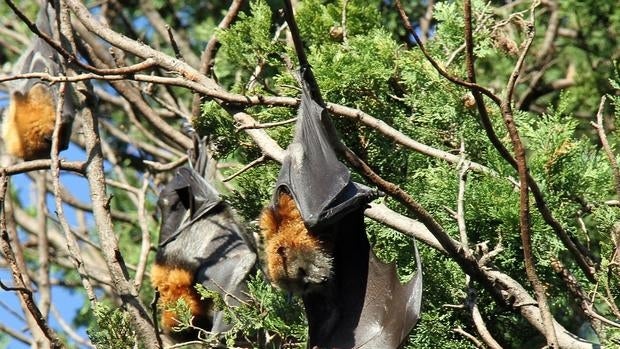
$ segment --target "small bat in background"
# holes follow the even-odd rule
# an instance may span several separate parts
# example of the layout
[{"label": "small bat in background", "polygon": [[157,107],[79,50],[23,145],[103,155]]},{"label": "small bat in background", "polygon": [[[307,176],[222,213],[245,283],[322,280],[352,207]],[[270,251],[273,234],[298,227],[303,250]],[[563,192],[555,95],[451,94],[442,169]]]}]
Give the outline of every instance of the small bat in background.
[{"label": "small bat in background", "polygon": [[[7,152],[14,156],[27,160],[49,158],[60,95],[58,84],[52,84],[36,78],[14,80],[8,83],[10,98],[10,102],[2,124],[2,136]],[[13,69],[13,74],[39,73],[47,73],[53,76],[57,76],[61,73],[60,64],[60,56],[45,40],[37,36],[32,41]],[[75,110],[73,103],[71,88],[68,84],[62,100],[61,126],[59,132],[59,150],[67,149],[69,143]],[[47,0],[41,5],[36,23],[39,30],[51,37],[56,30],[56,13],[51,3]]]},{"label": "small bat in background", "polygon": [[365,230],[363,212],[368,204],[378,194],[369,188],[350,180],[350,172],[336,157],[320,120],[326,112],[312,97],[302,70],[302,95],[294,139],[287,149],[288,153],[283,162],[272,201],[264,210],[260,219],[260,228],[264,245],[264,269],[270,281],[278,287],[301,295],[309,325],[309,348],[398,348],[418,320],[421,304],[422,281],[421,264],[416,246],[414,252],[418,269],[415,278],[406,284],[400,284],[394,265],[380,262],[371,250]]},{"label": "small bat in background", "polygon": [[[217,191],[204,177],[207,165],[207,153],[204,139],[199,145],[195,145],[195,160],[192,167],[180,168],[173,179],[160,193],[158,205],[162,213],[158,252],[151,273],[152,284],[160,292],[160,301],[164,304],[174,304],[181,297],[189,307],[194,317],[194,325],[211,332],[225,332],[231,327],[225,320],[222,312],[214,309],[211,300],[202,300],[194,287],[198,282],[209,290],[219,293],[228,305],[238,305],[238,300],[247,300],[247,290],[246,279],[255,266],[256,256],[246,242],[243,228],[226,202],[221,199]],[[176,339],[190,339],[193,333],[174,334],[170,330],[177,325],[176,314],[169,310],[163,310],[162,327]]]}]

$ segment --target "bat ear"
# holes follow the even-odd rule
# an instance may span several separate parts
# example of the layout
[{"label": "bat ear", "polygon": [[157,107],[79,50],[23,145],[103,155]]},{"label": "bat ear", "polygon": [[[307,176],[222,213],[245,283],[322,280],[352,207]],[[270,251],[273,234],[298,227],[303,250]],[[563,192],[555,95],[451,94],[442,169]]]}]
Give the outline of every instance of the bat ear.
[{"label": "bat ear", "polygon": [[17,102],[24,102],[26,99],[26,95],[25,95],[19,91],[14,91],[12,94],[12,98]]}]

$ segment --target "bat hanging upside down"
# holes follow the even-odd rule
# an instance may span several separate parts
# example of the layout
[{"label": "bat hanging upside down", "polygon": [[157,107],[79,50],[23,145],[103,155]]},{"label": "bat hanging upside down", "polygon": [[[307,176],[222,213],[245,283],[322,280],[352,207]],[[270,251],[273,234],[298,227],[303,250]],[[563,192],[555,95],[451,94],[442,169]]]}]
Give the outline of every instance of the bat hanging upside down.
[{"label": "bat hanging upside down", "polygon": [[151,282],[160,294],[159,304],[163,305],[162,318],[162,328],[178,340],[182,340],[195,338],[193,331],[182,333],[173,333],[173,329],[179,324],[178,315],[168,307],[175,304],[180,298],[186,302],[193,317],[193,326],[212,332],[225,332],[231,327],[224,318],[224,313],[214,308],[212,300],[202,299],[195,288],[195,284],[201,284],[208,290],[217,292],[228,305],[234,306],[247,299],[247,277],[254,268],[256,256],[246,243],[243,227],[238,221],[231,207],[221,198],[216,190],[205,178],[207,163],[206,145],[204,140],[195,146],[196,156],[192,167],[185,167],[178,170],[175,176],[160,193],[158,205],[162,213],[158,252],[151,273]]},{"label": "bat hanging upside down", "polygon": [[302,93],[294,139],[287,149],[271,201],[263,211],[259,220],[263,254],[262,259],[263,269],[271,283],[281,289],[301,295],[309,327],[308,348],[336,348],[395,349],[401,344],[415,324],[419,316],[422,286],[421,269],[417,249],[413,249],[419,272],[408,284],[400,284],[394,265],[380,262],[371,250],[365,229],[363,213],[369,202],[377,196],[377,192],[351,180],[348,168],[338,160],[320,120],[327,112],[313,97],[302,69],[301,76]]},{"label": "bat hanging upside down", "polygon": [[[52,84],[36,78],[18,80],[8,83],[10,98],[9,106],[2,123],[2,138],[7,152],[12,155],[27,160],[49,158],[58,105],[61,97],[58,84]],[[56,77],[60,72],[60,56],[45,40],[36,36],[13,68],[13,74],[46,73]],[[70,85],[69,84],[62,98],[61,115],[59,135],[59,150],[63,150],[68,147],[74,115],[74,109]],[[44,1],[40,9],[36,24],[39,30],[51,37],[56,29],[51,25],[56,23],[56,13],[49,1]]]}]

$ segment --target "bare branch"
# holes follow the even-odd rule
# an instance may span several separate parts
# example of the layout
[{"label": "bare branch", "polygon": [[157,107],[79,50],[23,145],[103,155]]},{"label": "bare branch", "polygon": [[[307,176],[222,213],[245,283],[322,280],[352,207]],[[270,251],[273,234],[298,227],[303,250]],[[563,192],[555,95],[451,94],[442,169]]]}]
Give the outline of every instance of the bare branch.
[{"label": "bare branch", "polygon": [[457,197],[457,207],[456,218],[460,236],[461,245],[467,247],[468,250],[469,243],[466,228],[464,206],[464,201],[466,182],[466,176],[469,169],[469,162],[465,158],[466,155],[465,150],[465,145],[464,140],[461,140],[461,150],[460,148],[461,157],[459,165],[457,166],[459,170],[458,177],[459,181],[459,185]]},{"label": "bare branch", "polygon": [[38,286],[39,296],[38,306],[44,318],[49,322],[49,312],[51,301],[50,268],[50,262],[49,241],[47,235],[47,231],[46,184],[45,172],[41,172],[36,175],[37,209],[38,209],[37,216],[38,233],[37,242],[37,252],[39,264],[36,277]]},{"label": "bare branch", "polygon": [[139,257],[135,278],[134,285],[138,292],[142,286],[148,255],[152,246],[150,234],[148,227],[146,208],[146,194],[149,182],[148,180],[148,176],[145,176],[141,190],[138,193],[138,201],[137,205],[138,209],[138,221],[141,232],[141,245]]},{"label": "bare branch", "polygon": [[477,331],[485,345],[489,348],[494,349],[501,349],[502,347],[493,337],[488,330],[480,312],[479,308],[476,302],[474,302],[471,307],[472,318]]},{"label": "bare branch", "polygon": [[[39,160],[34,160],[23,162],[5,167],[0,168],[0,174],[8,176],[38,170],[46,170],[50,169],[52,164],[51,160],[45,159]],[[69,162],[64,160],[60,160],[60,169],[75,172],[80,174],[84,173],[86,164],[82,162]]]},{"label": "bare branch", "polygon": [[[527,26],[527,37],[525,46],[514,68],[507,85],[505,98],[502,102],[502,112],[505,124],[510,136],[513,146],[519,174],[519,179],[522,184],[520,188],[520,213],[519,218],[521,239],[523,250],[525,270],[528,278],[535,292],[538,303],[541,313],[544,326],[544,334],[547,341],[547,345],[551,348],[559,348],[557,336],[553,324],[553,317],[549,308],[547,301],[546,291],[539,278],[536,271],[531,239],[531,229],[529,205],[529,184],[528,171],[526,161],[525,150],[514,121],[512,113],[512,97],[517,79],[528,51],[534,38],[534,4],[532,7],[531,21]],[[465,0],[467,4],[470,0]]]},{"label": "bare branch", "polygon": [[614,177],[616,194],[620,200],[620,169],[617,162],[616,157],[608,142],[604,126],[603,113],[606,97],[602,95],[598,111],[596,115],[596,123],[591,122],[592,126],[596,129],[598,136],[606,155],[611,166],[611,169]]},{"label": "bare branch", "polygon": [[[93,213],[104,258],[116,291],[127,310],[135,329],[147,348],[158,348],[159,346],[152,322],[144,306],[140,301],[135,287],[130,283],[126,266],[118,245],[118,239],[114,233],[105,186],[105,178],[103,168],[103,157],[96,118],[92,111],[92,106],[86,96],[93,96],[84,84],[78,84],[79,107],[81,111],[82,129],[87,153],[89,159],[86,174],[89,184],[89,189],[93,204]],[[68,0],[69,7],[83,6],[72,0]],[[84,7],[84,11],[88,12]]]},{"label": "bare branch", "polygon": [[[217,37],[217,31],[211,37],[201,57],[199,72],[207,76],[210,76],[210,72],[217,49],[218,49],[219,41]],[[219,24],[217,29],[225,29],[229,27],[238,14],[245,0],[233,0],[225,16]],[[192,115],[195,120],[200,114],[200,104],[201,106],[200,94],[196,93],[193,98],[192,107]]]},{"label": "bare branch", "polygon": [[269,128],[288,124],[296,122],[297,118],[297,117],[290,119],[276,122],[262,123],[241,125],[237,127],[237,131],[245,130],[248,129]]},{"label": "bare branch", "polygon": [[222,182],[227,182],[231,180],[255,166],[264,163],[267,159],[268,158],[264,155],[263,155],[258,158],[252,161],[236,172],[230,176],[222,180]]},{"label": "bare branch", "polygon": [[469,340],[478,348],[484,348],[484,347],[481,341],[479,340],[474,336],[464,330],[460,326],[454,329],[453,328],[453,332],[457,333],[463,336]]}]

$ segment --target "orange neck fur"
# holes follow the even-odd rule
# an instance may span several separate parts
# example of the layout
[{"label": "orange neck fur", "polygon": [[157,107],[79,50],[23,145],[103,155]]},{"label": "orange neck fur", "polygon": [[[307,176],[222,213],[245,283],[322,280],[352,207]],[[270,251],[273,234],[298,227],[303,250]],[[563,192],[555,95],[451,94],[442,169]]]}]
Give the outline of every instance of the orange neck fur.
[{"label": "orange neck fur", "polygon": [[[153,286],[160,292],[160,300],[164,305],[176,303],[178,299],[183,299],[189,307],[194,317],[198,318],[204,315],[206,311],[205,307],[194,287],[193,275],[188,270],[177,268],[172,268],[167,266],[155,264],[151,271],[151,279]],[[167,331],[169,331],[178,324],[175,312],[168,310],[164,310],[162,314],[162,327]]]},{"label": "orange neck fur", "polygon": [[12,94],[8,112],[3,123],[2,132],[3,139],[8,153],[26,160],[48,157],[50,150],[50,140],[54,130],[56,115],[55,108],[55,104],[47,86],[42,84],[35,84],[26,95],[16,92]]}]

